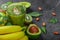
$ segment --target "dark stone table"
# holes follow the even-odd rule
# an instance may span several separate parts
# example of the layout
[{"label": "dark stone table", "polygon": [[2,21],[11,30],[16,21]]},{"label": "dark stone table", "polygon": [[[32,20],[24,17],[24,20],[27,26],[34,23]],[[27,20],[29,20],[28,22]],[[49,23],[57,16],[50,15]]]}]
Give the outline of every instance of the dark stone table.
[{"label": "dark stone table", "polygon": [[[44,34],[42,33],[40,38],[36,40],[60,40],[60,35],[55,35],[52,33],[56,31],[60,32],[60,0],[0,0],[0,4],[1,4],[8,1],[19,2],[23,1],[27,1],[31,3],[33,5],[29,8],[33,11],[39,12],[44,15],[42,16],[40,16],[40,21],[38,22],[34,19],[36,18],[33,18],[33,22],[39,26],[40,27],[42,27],[41,23],[42,25],[42,22],[46,22],[47,26],[46,25],[47,33],[48,34]],[[54,24],[49,23],[49,20],[52,18],[57,18],[58,19],[58,23]],[[57,16],[54,16],[54,17],[51,15],[52,11],[56,11]],[[43,9],[43,11],[39,11],[38,8],[40,5]],[[28,9],[28,11],[29,11],[29,10]]]}]

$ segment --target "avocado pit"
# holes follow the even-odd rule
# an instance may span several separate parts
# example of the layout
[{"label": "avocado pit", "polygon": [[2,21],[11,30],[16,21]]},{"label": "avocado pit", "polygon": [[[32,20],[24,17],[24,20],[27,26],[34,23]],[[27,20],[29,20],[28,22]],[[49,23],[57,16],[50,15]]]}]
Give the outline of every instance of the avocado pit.
[{"label": "avocado pit", "polygon": [[30,33],[38,33],[39,31],[37,27],[33,26],[31,26],[29,30]]}]

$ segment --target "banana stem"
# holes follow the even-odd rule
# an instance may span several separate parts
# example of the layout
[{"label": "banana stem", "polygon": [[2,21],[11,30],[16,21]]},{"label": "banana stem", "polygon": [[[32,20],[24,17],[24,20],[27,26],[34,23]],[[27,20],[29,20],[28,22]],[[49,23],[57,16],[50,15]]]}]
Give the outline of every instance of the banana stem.
[{"label": "banana stem", "polygon": [[22,31],[24,31],[24,33],[27,27],[22,27]]}]

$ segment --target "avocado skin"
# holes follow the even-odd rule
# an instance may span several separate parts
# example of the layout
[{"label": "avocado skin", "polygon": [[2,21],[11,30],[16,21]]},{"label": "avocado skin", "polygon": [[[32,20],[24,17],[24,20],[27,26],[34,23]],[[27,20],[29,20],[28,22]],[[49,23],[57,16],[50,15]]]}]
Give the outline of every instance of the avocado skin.
[{"label": "avocado skin", "polygon": [[40,35],[29,35],[27,32],[28,37],[32,39],[36,39],[40,37],[42,35],[38,34]]},{"label": "avocado skin", "polygon": [[26,35],[28,35],[28,37],[32,39],[36,39],[40,37],[41,35],[41,31],[39,27],[38,28],[40,33],[39,33],[36,35],[29,34],[27,31],[29,27],[35,25],[33,26],[38,26],[35,24],[30,24],[28,28],[26,30]]}]

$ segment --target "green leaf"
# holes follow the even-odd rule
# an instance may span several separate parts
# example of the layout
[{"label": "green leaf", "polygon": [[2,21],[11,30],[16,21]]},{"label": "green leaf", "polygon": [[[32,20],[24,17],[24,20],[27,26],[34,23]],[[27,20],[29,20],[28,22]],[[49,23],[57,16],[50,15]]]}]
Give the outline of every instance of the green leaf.
[{"label": "green leaf", "polygon": [[37,17],[43,15],[38,12],[33,12],[31,13],[27,13],[30,15],[34,17]]},{"label": "green leaf", "polygon": [[47,32],[46,27],[41,27],[41,31],[46,34]]},{"label": "green leaf", "polygon": [[1,15],[0,15],[1,18],[3,16]]},{"label": "green leaf", "polygon": [[10,5],[11,4],[14,2],[7,2],[6,4]]},{"label": "green leaf", "polygon": [[5,25],[8,26],[13,25],[9,22]]},{"label": "green leaf", "polygon": [[4,15],[3,20],[8,20],[8,18],[9,17],[5,16]]},{"label": "green leaf", "polygon": [[52,19],[51,18],[49,22],[54,24],[58,22],[59,21],[55,18]]},{"label": "green leaf", "polygon": [[5,22],[0,22],[0,24],[3,24]]}]

